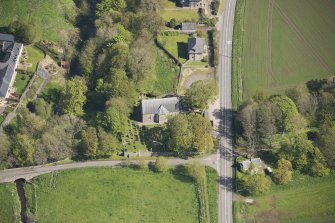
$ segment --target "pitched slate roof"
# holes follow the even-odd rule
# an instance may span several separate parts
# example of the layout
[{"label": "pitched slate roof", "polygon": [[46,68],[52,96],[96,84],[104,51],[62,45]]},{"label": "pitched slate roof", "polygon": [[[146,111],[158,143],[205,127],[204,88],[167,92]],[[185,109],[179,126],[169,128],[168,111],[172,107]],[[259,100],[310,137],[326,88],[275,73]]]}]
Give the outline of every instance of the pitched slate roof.
[{"label": "pitched slate roof", "polygon": [[154,114],[165,115],[169,113],[180,112],[180,105],[179,101],[180,101],[178,97],[170,97],[170,98],[150,99],[143,99],[142,102],[142,114],[145,115]]},{"label": "pitched slate roof", "polygon": [[10,55],[7,61],[3,62],[0,62],[0,97],[5,97],[8,91],[11,86],[10,85],[12,79],[14,75],[16,66],[19,59],[20,53],[23,47],[23,44],[18,43],[14,43],[11,49]]},{"label": "pitched slate roof", "polygon": [[257,167],[261,167],[263,164],[262,160],[259,158],[254,158],[250,160],[246,160],[241,162],[241,166],[244,171],[248,170],[251,164],[251,163],[255,165]]},{"label": "pitched slate roof", "polygon": [[192,23],[184,22],[182,24],[182,30],[194,30],[195,32],[196,28],[196,23]]},{"label": "pitched slate roof", "polygon": [[188,53],[191,54],[201,54],[205,52],[204,48],[206,43],[205,40],[205,38],[192,37],[188,39]]},{"label": "pitched slate roof", "polygon": [[0,33],[0,41],[14,42],[14,36],[10,34],[6,34]]}]

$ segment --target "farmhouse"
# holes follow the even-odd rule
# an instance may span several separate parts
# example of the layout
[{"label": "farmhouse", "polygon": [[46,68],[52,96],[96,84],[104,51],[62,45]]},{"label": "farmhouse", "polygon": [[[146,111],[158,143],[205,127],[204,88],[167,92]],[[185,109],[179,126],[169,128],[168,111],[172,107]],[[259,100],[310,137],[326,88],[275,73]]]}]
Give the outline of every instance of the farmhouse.
[{"label": "farmhouse", "polygon": [[199,61],[205,58],[204,57],[206,54],[207,56],[207,48],[205,38],[192,37],[188,39],[188,54],[189,60],[194,61]]},{"label": "farmhouse", "polygon": [[182,24],[182,32],[187,33],[195,33],[196,31],[196,23],[184,22]]},{"label": "farmhouse", "polygon": [[205,4],[204,5],[204,0],[180,0],[180,5],[183,7],[189,7],[193,9],[196,9],[203,8]]},{"label": "farmhouse", "polygon": [[144,99],[141,101],[142,111],[142,120],[143,124],[162,124],[167,122],[167,117],[171,115],[175,115],[179,113],[180,113],[180,99],[177,97],[169,97],[171,98],[151,99]]},{"label": "farmhouse", "polygon": [[14,37],[13,35],[5,34],[0,34],[0,102],[9,97],[13,85],[15,80],[16,74],[15,70],[16,70],[23,48],[23,44],[17,43],[14,42]]},{"label": "farmhouse", "polygon": [[261,159],[259,158],[254,158],[252,159],[243,161],[240,163],[240,167],[242,171],[247,171],[250,169],[251,163],[253,166],[251,170],[249,170],[253,173],[256,173],[263,170],[263,163]]}]

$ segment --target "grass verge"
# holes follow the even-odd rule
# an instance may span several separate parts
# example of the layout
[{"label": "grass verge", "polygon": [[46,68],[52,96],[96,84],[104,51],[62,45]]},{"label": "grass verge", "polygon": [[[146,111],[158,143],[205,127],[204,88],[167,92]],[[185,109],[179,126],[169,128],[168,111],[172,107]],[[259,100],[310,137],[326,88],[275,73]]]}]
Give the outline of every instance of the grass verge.
[{"label": "grass verge", "polygon": [[236,110],[242,101],[242,89],[243,91],[241,84],[241,62],[243,47],[243,27],[245,10],[246,0],[239,0],[236,2],[235,17],[234,23],[233,40],[233,50],[232,55],[233,53],[232,70],[232,103],[233,109],[235,109]]}]

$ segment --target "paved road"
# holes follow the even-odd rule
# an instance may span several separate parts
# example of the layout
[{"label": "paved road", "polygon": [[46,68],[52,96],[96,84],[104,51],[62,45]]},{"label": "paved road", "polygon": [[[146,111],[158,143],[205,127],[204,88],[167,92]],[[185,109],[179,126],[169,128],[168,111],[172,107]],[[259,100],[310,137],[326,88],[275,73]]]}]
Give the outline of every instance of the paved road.
[{"label": "paved road", "polygon": [[219,185],[219,223],[233,223],[232,212],[232,167],[233,163],[232,148],[232,135],[231,133],[232,117],[231,88],[231,66],[233,29],[235,12],[236,0],[224,0],[224,11],[220,19],[219,27],[220,33],[219,65],[218,69],[219,89],[219,97],[221,112],[220,116],[221,120],[220,125],[220,131],[218,155],[217,157],[218,161]]},{"label": "paved road", "polygon": [[[69,169],[88,167],[97,167],[120,166],[124,164],[124,161],[87,161],[85,162],[76,162],[68,164],[58,165],[45,165],[28,167],[9,169],[0,171],[0,183],[9,182],[14,182],[16,179],[23,178],[27,180],[31,179],[36,176],[52,172],[53,171],[57,171]],[[216,167],[216,162],[215,155],[211,155],[200,159],[195,159],[201,162],[205,165],[209,166]],[[184,164],[194,159],[185,160],[181,159],[175,158],[177,159],[168,159],[169,165],[173,165],[172,166]],[[135,160],[130,163],[137,163]],[[153,162],[155,160],[147,160]]]}]

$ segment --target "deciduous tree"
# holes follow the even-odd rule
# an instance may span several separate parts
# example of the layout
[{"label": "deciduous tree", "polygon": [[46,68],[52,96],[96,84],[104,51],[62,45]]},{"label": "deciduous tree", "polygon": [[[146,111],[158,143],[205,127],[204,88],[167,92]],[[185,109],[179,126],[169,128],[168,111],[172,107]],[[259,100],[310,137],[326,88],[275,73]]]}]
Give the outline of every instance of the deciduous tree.
[{"label": "deciduous tree", "polygon": [[277,163],[277,168],[274,172],[273,175],[273,181],[279,184],[287,184],[292,178],[292,165],[290,161],[284,159],[280,159]]},{"label": "deciduous tree", "polygon": [[214,82],[203,81],[201,80],[193,83],[192,84],[190,88],[186,90],[185,97],[186,95],[185,101],[184,101],[187,107],[191,107],[193,109],[204,109],[208,108],[208,101],[213,100],[216,94],[216,87]]},{"label": "deciduous tree", "polygon": [[88,127],[88,128],[81,131],[81,148],[82,146],[84,156],[91,158],[96,156],[99,143],[97,135],[96,128],[92,127]]},{"label": "deciduous tree", "polygon": [[66,82],[66,86],[61,106],[63,112],[67,114],[73,115],[80,116],[84,114],[83,107],[86,101],[86,97],[87,87],[85,82],[83,78],[78,76],[74,76],[76,77],[72,78]]}]

